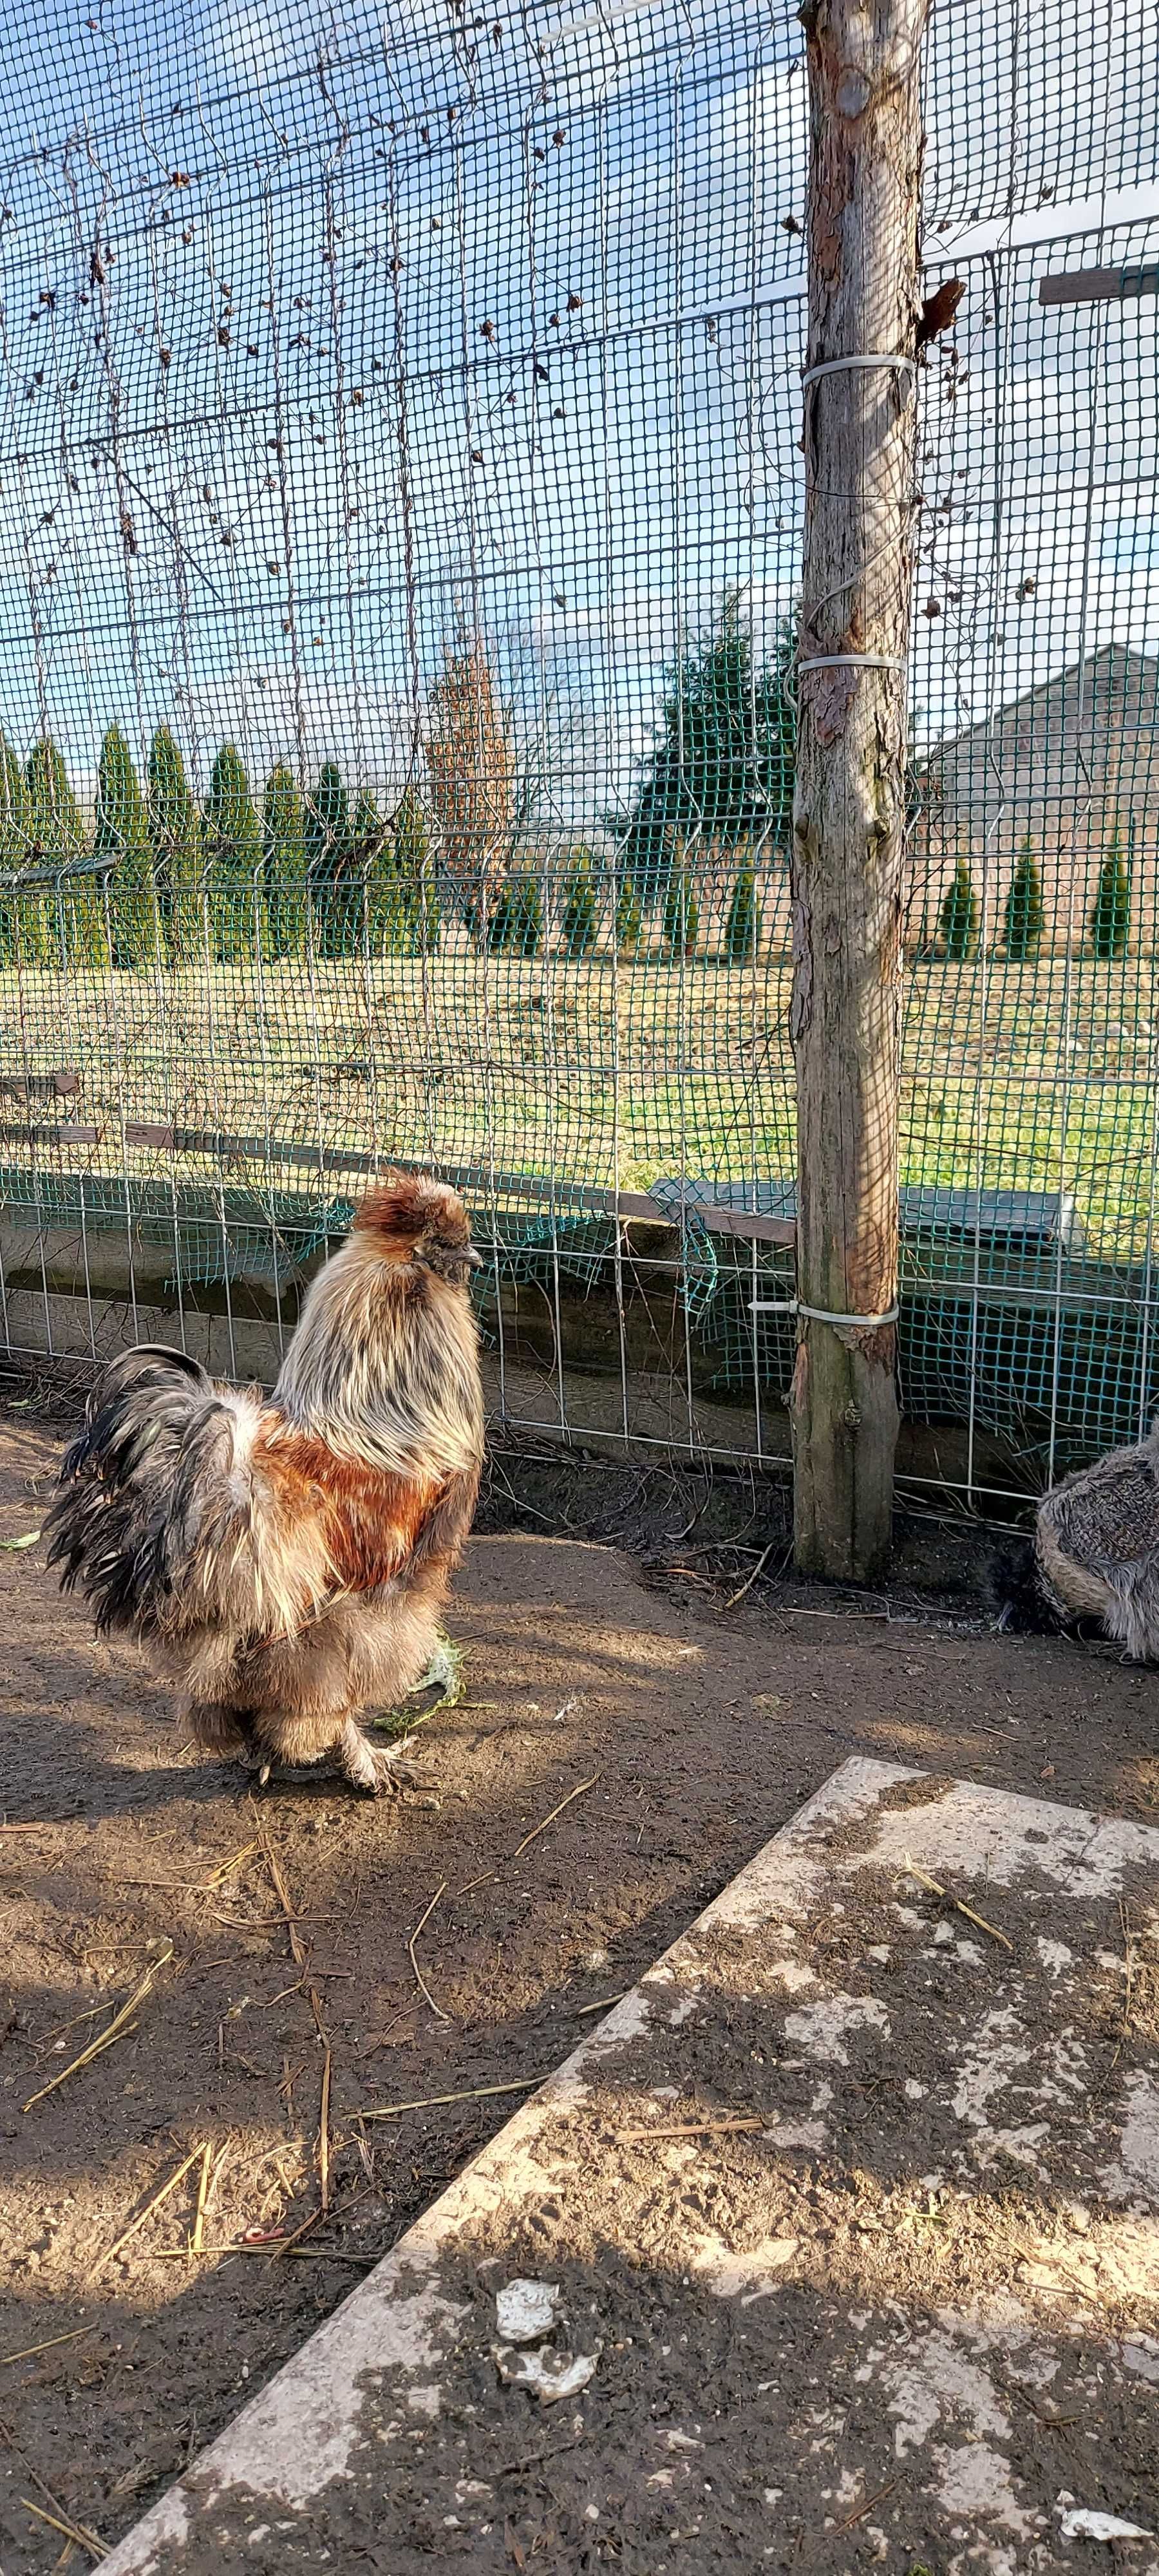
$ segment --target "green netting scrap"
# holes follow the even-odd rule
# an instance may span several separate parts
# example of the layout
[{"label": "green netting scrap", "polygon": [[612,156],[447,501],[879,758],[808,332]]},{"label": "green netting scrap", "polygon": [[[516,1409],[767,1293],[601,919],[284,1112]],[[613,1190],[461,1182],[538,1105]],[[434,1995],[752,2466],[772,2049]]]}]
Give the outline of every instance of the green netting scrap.
[{"label": "green netting scrap", "polygon": [[124,1231],[139,1244],[175,1250],[177,1266],[168,1286],[225,1284],[247,1276],[268,1279],[278,1288],[303,1269],[323,1245],[347,1230],[353,1211],[352,1201],[340,1198],[321,1201],[288,1191],[170,1185],[159,1180],[31,1171],[10,1166],[0,1170],[0,1211],[12,1222],[36,1228],[108,1235]]}]

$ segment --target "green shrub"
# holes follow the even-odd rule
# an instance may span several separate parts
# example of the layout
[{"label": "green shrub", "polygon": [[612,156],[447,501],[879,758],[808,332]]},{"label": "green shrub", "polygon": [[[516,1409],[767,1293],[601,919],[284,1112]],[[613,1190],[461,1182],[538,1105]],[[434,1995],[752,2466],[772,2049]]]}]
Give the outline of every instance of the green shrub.
[{"label": "green shrub", "polygon": [[[47,867],[60,867],[85,855],[84,827],[60,751],[49,736],[35,743],[26,765],[25,778],[30,839],[29,859]],[[103,890],[97,877],[62,878],[56,887],[44,890],[43,913],[47,928],[46,958],[69,966],[105,968],[109,959]]]},{"label": "green shrub", "polygon": [[724,945],[725,960],[730,964],[745,962],[755,957],[761,935],[762,913],[756,889],[755,872],[751,866],[745,866],[738,873],[725,928]]},{"label": "green shrub", "polygon": [[[32,863],[30,848],[29,803],[25,779],[18,757],[6,738],[0,735],[0,872],[20,872]],[[6,965],[45,963],[49,953],[48,925],[42,890],[34,889],[25,894],[6,892],[0,897],[0,962]]]},{"label": "green shrub", "polygon": [[303,956],[306,947],[308,905],[306,851],[302,803],[294,776],[286,764],[277,764],[266,781],[263,803],[263,875],[269,954],[274,959]]},{"label": "green shrub", "polygon": [[584,847],[571,853],[571,864],[565,885],[561,932],[566,956],[571,959],[581,958],[590,952],[596,940],[599,914],[598,894],[590,852]]},{"label": "green shrub", "polygon": [[543,927],[542,901],[538,881],[529,874],[510,877],[504,883],[489,925],[487,945],[492,952],[508,952],[526,957],[535,956],[541,944]]},{"label": "green shrub", "polygon": [[264,934],[264,903],[262,897],[263,854],[262,837],[243,762],[234,745],[221,746],[214,760],[203,820],[203,845],[207,870],[213,953],[218,962],[233,963],[254,958]]},{"label": "green shrub", "polygon": [[1031,840],[1027,838],[1024,842],[1006,902],[1004,932],[1007,958],[1014,962],[1023,962],[1036,956],[1044,922],[1041,882]]},{"label": "green shrub", "polygon": [[170,728],[163,724],[154,731],[147,768],[147,813],[160,920],[166,956],[170,964],[182,964],[205,954],[205,859],[199,815],[186,773],[183,757]]},{"label": "green shrub", "polygon": [[615,909],[615,932],[617,952],[632,953],[638,945],[643,926],[643,910],[634,879],[626,875],[620,883]]},{"label": "green shrub", "polygon": [[126,736],[115,724],[105,734],[99,759],[93,856],[114,856],[116,863],[108,879],[108,903],[114,965],[120,969],[147,970],[157,965],[163,952],[154,856],[145,799]]},{"label": "green shrub", "polygon": [[676,868],[669,877],[663,913],[663,941],[672,958],[689,957],[695,949],[699,925],[699,905],[686,871]]},{"label": "green shrub", "polygon": [[1129,935],[1131,901],[1129,877],[1123,860],[1118,830],[1103,861],[1090,918],[1090,936],[1092,952],[1096,959],[1107,961],[1122,958],[1126,953]]},{"label": "green shrub", "polygon": [[939,924],[946,958],[958,962],[966,961],[973,953],[978,935],[978,905],[968,861],[960,854],[956,860],[954,873],[942,904]]}]

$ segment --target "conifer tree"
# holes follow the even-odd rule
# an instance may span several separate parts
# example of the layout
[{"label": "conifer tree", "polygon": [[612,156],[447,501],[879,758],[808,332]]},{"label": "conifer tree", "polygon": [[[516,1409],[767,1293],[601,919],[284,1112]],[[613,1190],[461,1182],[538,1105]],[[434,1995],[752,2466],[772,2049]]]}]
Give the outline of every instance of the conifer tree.
[{"label": "conifer tree", "polygon": [[384,935],[382,945],[399,953],[433,955],[439,949],[441,934],[441,908],[436,887],[427,816],[417,791],[409,786],[404,792],[394,817],[389,936]]},{"label": "conifer tree", "polygon": [[569,873],[566,882],[561,927],[565,955],[570,959],[578,959],[588,954],[594,945],[597,933],[599,908],[597,889],[590,851],[585,846],[572,851]]},{"label": "conifer tree", "polygon": [[978,906],[968,860],[960,853],[956,859],[954,873],[942,904],[939,924],[947,960],[964,963],[973,953],[978,936]]},{"label": "conifer tree", "polygon": [[746,962],[755,957],[761,935],[762,915],[753,867],[749,863],[738,872],[725,928],[724,951],[726,962],[732,964]]},{"label": "conifer tree", "polygon": [[[44,964],[49,954],[48,925],[42,890],[32,888],[25,895],[7,891],[0,896],[0,964],[8,966]],[[0,734],[0,872],[17,873],[30,866],[30,825],[28,796],[20,761],[6,737]]]},{"label": "conifer tree", "polygon": [[206,954],[205,858],[199,817],[180,750],[169,725],[158,725],[152,738],[147,769],[147,815],[165,952],[170,964],[183,964]]},{"label": "conifer tree", "polygon": [[1112,962],[1126,955],[1129,934],[1131,901],[1130,882],[1122,853],[1119,830],[1116,824],[1110,847],[1103,860],[1090,919],[1091,948],[1095,959]]},{"label": "conifer tree", "polygon": [[647,757],[624,844],[622,866],[633,879],[644,906],[650,909],[665,891],[683,838],[694,832],[705,846],[739,844],[758,832],[771,847],[787,847],[790,834],[796,757],[796,728],[792,670],[795,636],[793,619],[783,620],[771,654],[760,662],[754,657],[751,621],[738,593],[728,591],[708,626],[667,670],[655,746]]},{"label": "conifer tree", "polygon": [[207,868],[213,954],[220,963],[238,963],[255,958],[264,930],[262,837],[243,762],[233,743],[220,747],[213,764],[203,819],[203,844]]},{"label": "conifer tree", "polygon": [[681,957],[687,958],[695,949],[699,925],[699,906],[687,871],[682,866],[673,869],[668,882],[663,915],[663,937],[665,946],[674,960]]},{"label": "conifer tree", "polygon": [[526,957],[535,956],[541,943],[543,926],[542,901],[538,881],[528,873],[507,877],[502,887],[488,927],[487,944],[492,952],[507,952]]},{"label": "conifer tree", "polygon": [[291,769],[279,763],[266,780],[263,809],[263,874],[270,955],[274,959],[301,956],[306,948],[308,903],[305,827],[302,803]]},{"label": "conifer tree", "polygon": [[465,630],[444,645],[442,671],[430,694],[432,733],[426,747],[429,809],[435,830],[441,883],[452,889],[460,914],[480,945],[489,936],[497,907],[492,904],[498,873],[508,857],[516,814],[517,764],[508,715],[503,706],[492,658],[482,634]]},{"label": "conifer tree", "polygon": [[59,749],[50,736],[44,736],[31,748],[25,772],[30,840],[29,857],[41,866],[63,871],[55,886],[45,891],[44,909],[48,922],[48,961],[79,968],[106,968],[109,956],[102,891],[95,877],[70,877],[63,873],[68,864],[84,856],[85,836],[80,811]]},{"label": "conifer tree", "polygon": [[1043,925],[1043,907],[1041,882],[1032,842],[1028,835],[1024,841],[1006,901],[1004,927],[1006,956],[1012,962],[1024,962],[1037,956]]},{"label": "conifer tree", "polygon": [[353,863],[352,832],[348,793],[337,763],[324,762],[314,789],[306,801],[304,828],[307,873],[318,955],[339,959],[357,945],[361,890]]},{"label": "conifer tree", "polygon": [[115,967],[145,971],[155,966],[161,952],[161,929],[153,851],[145,800],[127,739],[119,726],[112,725],[105,734],[99,760],[93,856],[116,858],[108,882],[108,902]]},{"label": "conifer tree", "polygon": [[621,955],[631,954],[637,948],[642,929],[642,907],[634,879],[629,874],[621,879],[615,907],[615,928],[617,952]]}]

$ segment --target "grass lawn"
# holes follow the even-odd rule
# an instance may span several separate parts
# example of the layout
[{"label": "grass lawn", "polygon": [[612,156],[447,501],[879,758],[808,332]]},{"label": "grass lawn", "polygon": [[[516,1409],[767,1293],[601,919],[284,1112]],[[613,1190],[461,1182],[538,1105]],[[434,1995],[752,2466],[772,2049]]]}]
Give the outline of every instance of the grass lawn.
[{"label": "grass lawn", "polygon": [[[269,1171],[287,1186],[309,1189],[306,1178],[279,1169],[279,1149],[318,1144],[556,1177],[559,1181],[644,1190],[663,1173],[731,1180],[793,1173],[795,1124],[788,1018],[790,967],[781,955],[743,966],[697,957],[682,965],[643,951],[630,961],[474,955],[461,943],[432,958],[229,966],[176,974],[0,972],[0,1078],[9,1086],[4,1161],[21,1163],[20,1121],[36,1122],[35,1160],[42,1168],[205,1179],[222,1161],[153,1144],[122,1147],[123,1120],[270,1140]],[[1070,1190],[1099,1257],[1127,1261],[1146,1252],[1154,1183],[1156,1099],[1153,963],[1137,957],[1110,964],[1052,956],[1028,964],[930,963],[906,967],[900,1121],[903,1182]],[[59,1071],[79,1075],[80,1093],[53,1099],[34,1082],[26,1109],[14,1085]],[[97,1127],[98,1143],[45,1135],[57,1125]],[[254,1180],[264,1165],[234,1162],[232,1177]]]}]

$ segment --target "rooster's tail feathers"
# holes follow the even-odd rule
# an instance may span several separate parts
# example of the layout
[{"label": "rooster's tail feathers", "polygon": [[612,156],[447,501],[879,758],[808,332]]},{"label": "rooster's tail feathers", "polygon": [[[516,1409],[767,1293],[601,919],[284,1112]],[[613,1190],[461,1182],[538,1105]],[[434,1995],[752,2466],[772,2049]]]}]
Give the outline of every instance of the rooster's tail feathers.
[{"label": "rooster's tail feathers", "polygon": [[102,1369],[88,1397],[83,1428],[67,1452],[61,1468],[61,1484],[83,1475],[96,1475],[106,1489],[117,1490],[130,1480],[146,1454],[165,1433],[181,1435],[188,1424],[194,1401],[213,1401],[214,1386],[201,1364],[184,1353],[156,1344],[139,1344],[120,1354]]},{"label": "rooster's tail feathers", "polygon": [[59,1565],[64,1589],[80,1587],[92,1608],[97,1627],[146,1630],[186,1625],[212,1602],[220,1616],[227,1591],[239,1607],[239,1558],[253,1529],[253,1498],[248,1453],[259,1416],[251,1400],[220,1394],[203,1368],[185,1354],[147,1343],[122,1353],[103,1370],[90,1395],[84,1427],[64,1459],[58,1493],[48,1518],[49,1565]]}]

